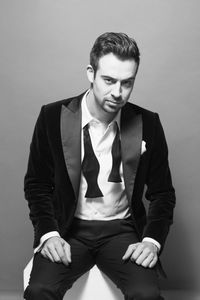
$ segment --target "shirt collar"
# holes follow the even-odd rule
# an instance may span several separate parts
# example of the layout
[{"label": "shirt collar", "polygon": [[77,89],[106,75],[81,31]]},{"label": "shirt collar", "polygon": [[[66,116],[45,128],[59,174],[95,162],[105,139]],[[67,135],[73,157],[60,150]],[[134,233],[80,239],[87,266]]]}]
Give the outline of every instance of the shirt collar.
[{"label": "shirt collar", "polygon": [[[90,90],[87,90],[82,99],[82,105],[81,103],[82,113],[82,129],[89,123],[92,121],[96,121],[96,122],[100,123],[100,121],[94,118],[90,113],[88,109],[86,101],[87,95],[88,95]],[[117,122],[119,129],[120,127],[120,122],[121,114],[121,110],[120,110],[115,117],[108,126],[110,126],[115,122]]]}]

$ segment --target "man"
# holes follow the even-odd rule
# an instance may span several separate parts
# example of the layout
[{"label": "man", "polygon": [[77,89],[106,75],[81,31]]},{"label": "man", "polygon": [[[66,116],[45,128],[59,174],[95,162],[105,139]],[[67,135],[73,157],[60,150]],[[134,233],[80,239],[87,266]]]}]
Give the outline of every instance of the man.
[{"label": "man", "polygon": [[[90,53],[90,64],[87,68],[87,74],[90,84],[90,89],[80,96],[60,101],[43,106],[36,124],[31,145],[28,168],[25,178],[25,196],[28,202],[35,233],[35,256],[29,285],[24,294],[25,299],[62,299],[65,293],[81,275],[85,273],[95,264],[120,288],[126,300],[151,299],[163,299],[160,295],[157,279],[157,269],[161,270],[158,257],[162,250],[172,221],[175,202],[175,195],[168,164],[168,151],[162,127],[158,115],[128,102],[133,88],[140,61],[140,54],[136,42],[123,33],[115,33],[109,32],[98,37]],[[146,197],[150,202],[147,217],[142,199],[145,184],[147,186]]]}]

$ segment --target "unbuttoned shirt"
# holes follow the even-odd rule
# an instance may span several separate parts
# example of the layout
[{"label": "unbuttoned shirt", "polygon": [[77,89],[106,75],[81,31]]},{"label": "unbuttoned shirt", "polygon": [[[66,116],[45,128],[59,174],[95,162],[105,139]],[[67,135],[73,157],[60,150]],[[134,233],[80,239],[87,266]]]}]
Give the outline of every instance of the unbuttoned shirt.
[{"label": "unbuttoned shirt", "polygon": [[[89,124],[89,132],[93,149],[100,166],[98,177],[98,184],[103,194],[103,197],[91,198],[86,198],[85,195],[87,188],[87,183],[82,171],[81,176],[77,207],[75,213],[75,217],[86,220],[105,220],[107,221],[115,219],[123,219],[129,217],[131,214],[127,196],[126,194],[123,174],[122,161],[120,165],[120,170],[121,182],[109,182],[108,178],[112,168],[112,144],[116,134],[116,126],[120,127],[120,120],[121,112],[120,110],[110,124],[103,123],[93,117],[89,112],[86,101],[89,90],[84,94],[81,105],[82,113],[81,147],[81,155],[82,161],[84,156],[83,129],[85,125]],[[35,252],[39,251],[43,243],[49,238],[55,236],[60,236],[57,231],[51,231],[41,237],[39,246],[33,251]],[[160,244],[155,240],[149,237],[145,237],[142,241],[148,241],[154,243],[160,251]]]},{"label": "unbuttoned shirt", "polygon": [[84,156],[83,129],[88,123],[89,132],[94,153],[99,163],[100,167],[97,182],[98,180],[98,185],[103,194],[103,197],[91,198],[86,198],[85,196],[87,188],[87,183],[82,171],[81,174],[81,178],[79,192],[78,202],[75,214],[75,217],[87,220],[110,220],[127,218],[130,214],[130,210],[126,194],[122,166],[122,162],[120,165],[120,172],[121,182],[109,182],[108,178],[112,168],[112,146],[117,130],[116,126],[120,127],[120,118],[121,110],[110,124],[103,123],[93,117],[88,110],[86,101],[87,93],[86,93],[82,101],[82,132],[81,145],[82,161]]}]

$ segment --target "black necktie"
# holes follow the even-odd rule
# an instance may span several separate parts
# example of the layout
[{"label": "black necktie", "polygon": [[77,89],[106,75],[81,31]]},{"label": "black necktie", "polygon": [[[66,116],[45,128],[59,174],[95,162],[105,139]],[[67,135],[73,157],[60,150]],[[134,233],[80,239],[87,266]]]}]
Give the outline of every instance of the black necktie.
[{"label": "black necktie", "polygon": [[118,183],[116,182],[121,182],[120,172],[119,172],[121,161],[121,145],[120,140],[119,129],[117,123],[115,123],[116,125],[116,135],[113,142],[112,147],[112,151],[111,149],[113,163],[112,164],[112,169],[108,179],[109,182],[113,182]]},{"label": "black necktie", "polygon": [[84,127],[83,131],[84,135],[83,139],[84,143],[84,156],[82,164],[82,171],[85,178],[87,182],[87,190],[85,196],[91,198],[102,197],[103,195],[98,185],[97,180],[100,167],[97,159],[93,150],[90,136],[88,128],[88,124]]}]

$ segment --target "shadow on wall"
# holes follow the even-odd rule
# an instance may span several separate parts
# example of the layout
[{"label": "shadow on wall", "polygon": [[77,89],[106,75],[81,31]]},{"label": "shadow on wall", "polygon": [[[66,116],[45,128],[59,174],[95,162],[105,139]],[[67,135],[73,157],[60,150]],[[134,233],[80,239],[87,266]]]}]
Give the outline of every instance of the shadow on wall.
[{"label": "shadow on wall", "polygon": [[[197,263],[195,260],[195,256],[193,252],[194,245],[191,241],[195,238],[191,234],[191,223],[195,222],[193,219],[189,224],[185,210],[182,214],[182,207],[179,207],[179,201],[178,201],[181,197],[180,195],[176,195],[177,198],[177,203],[175,209],[174,222],[171,227],[169,234],[167,238],[164,250],[161,256],[161,260],[162,264],[167,276],[167,279],[160,278],[160,285],[162,290],[180,289],[184,289],[195,290],[199,287],[199,280]],[[143,199],[146,210],[148,211],[149,201]]]},{"label": "shadow on wall", "polygon": [[161,259],[163,263],[163,266],[167,274],[167,280],[161,279],[161,288],[165,290],[166,289],[188,289],[195,290],[199,283],[198,272],[197,267],[194,256],[192,252],[191,242],[191,238],[187,229],[187,220],[181,216],[177,214],[174,219],[174,223],[171,228],[168,239],[166,243],[164,251]]}]

